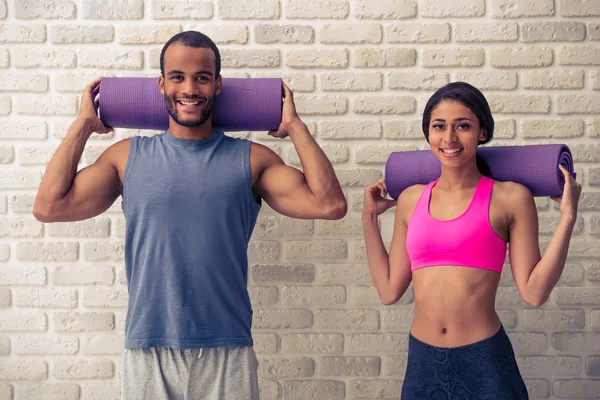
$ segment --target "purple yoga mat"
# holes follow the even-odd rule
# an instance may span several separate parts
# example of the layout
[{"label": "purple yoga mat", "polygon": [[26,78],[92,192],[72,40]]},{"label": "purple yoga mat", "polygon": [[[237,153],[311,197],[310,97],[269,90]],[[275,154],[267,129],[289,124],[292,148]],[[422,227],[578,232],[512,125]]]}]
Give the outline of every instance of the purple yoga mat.
[{"label": "purple yoga mat", "polygon": [[[562,196],[564,185],[564,180],[558,165],[562,165],[575,177],[572,155],[568,146],[561,144],[510,146],[484,147],[478,149],[477,153],[486,165],[492,178],[499,181],[512,181],[522,184],[531,190],[532,194],[537,197],[556,196]],[[426,184],[438,178],[441,173],[441,166],[439,161],[430,150],[420,150],[416,151],[394,152],[388,158],[385,169],[385,180],[389,195],[395,200],[403,190],[412,185],[419,184]]]},{"label": "purple yoga mat", "polygon": [[[223,85],[222,90],[215,100],[212,118],[213,128],[225,131],[265,131],[276,130],[281,122],[282,106],[282,80],[278,78],[223,78]],[[157,84],[158,78],[103,77],[100,85],[99,108],[100,117],[105,125],[117,128],[164,130],[168,129],[169,117],[165,104],[164,98],[159,91]]]}]

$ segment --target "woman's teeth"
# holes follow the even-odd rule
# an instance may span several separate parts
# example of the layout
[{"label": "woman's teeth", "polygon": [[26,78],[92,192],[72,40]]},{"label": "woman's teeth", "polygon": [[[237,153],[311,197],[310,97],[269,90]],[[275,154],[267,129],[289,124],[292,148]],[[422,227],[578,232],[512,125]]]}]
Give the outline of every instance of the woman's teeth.
[{"label": "woman's teeth", "polygon": [[441,151],[447,154],[454,154],[462,150],[463,149],[442,149]]}]

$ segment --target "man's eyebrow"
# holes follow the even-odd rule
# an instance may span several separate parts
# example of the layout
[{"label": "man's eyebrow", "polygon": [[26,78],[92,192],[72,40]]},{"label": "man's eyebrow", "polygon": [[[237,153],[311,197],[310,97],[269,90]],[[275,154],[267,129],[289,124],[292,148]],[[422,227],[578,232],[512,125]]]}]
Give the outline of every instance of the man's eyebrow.
[{"label": "man's eyebrow", "polygon": [[[203,70],[195,73],[195,75],[208,75],[212,77],[213,75],[213,73],[211,71],[207,70]],[[166,74],[168,75],[172,75],[179,74],[184,75],[184,73],[183,71],[175,70],[171,70]]]}]

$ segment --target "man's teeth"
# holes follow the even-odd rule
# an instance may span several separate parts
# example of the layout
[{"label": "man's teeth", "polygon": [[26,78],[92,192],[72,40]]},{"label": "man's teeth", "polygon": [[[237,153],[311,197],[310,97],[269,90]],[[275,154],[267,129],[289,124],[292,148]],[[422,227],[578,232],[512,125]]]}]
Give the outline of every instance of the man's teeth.
[{"label": "man's teeth", "polygon": [[458,152],[462,149],[442,149],[442,152],[449,154],[453,154]]},{"label": "man's teeth", "polygon": [[190,102],[180,101],[182,100],[178,101],[183,105],[188,106],[193,106],[198,105],[201,103],[199,102]]}]

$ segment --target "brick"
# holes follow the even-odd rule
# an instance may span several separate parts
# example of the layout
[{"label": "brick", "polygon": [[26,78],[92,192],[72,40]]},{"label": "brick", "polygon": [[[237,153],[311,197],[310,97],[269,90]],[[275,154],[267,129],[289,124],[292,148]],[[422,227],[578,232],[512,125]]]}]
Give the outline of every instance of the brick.
[{"label": "brick", "polygon": [[102,2],[98,2],[95,0],[82,0],[81,6],[83,19],[104,20],[136,20],[143,19],[144,11],[144,4],[143,0],[107,0]]},{"label": "brick", "polygon": [[52,146],[45,146],[23,147],[18,148],[18,157],[20,165],[47,165],[55,153],[57,148],[55,144]]},{"label": "brick", "polygon": [[518,40],[518,27],[517,23],[496,23],[488,22],[486,23],[458,23],[453,26],[454,33],[453,36],[455,41],[459,43],[464,42],[513,42]]},{"label": "brick", "polygon": [[28,73],[13,72],[11,73],[0,73],[0,91],[21,92],[44,92],[48,90],[48,75],[39,73]]},{"label": "brick", "polygon": [[572,120],[558,119],[556,120],[522,120],[520,128],[522,137],[527,138],[569,138],[582,137],[584,132],[584,122],[581,120]]},{"label": "brick", "polygon": [[492,113],[516,113],[520,114],[535,113],[540,113],[545,114],[550,112],[550,97],[543,95],[489,95],[488,100]]},{"label": "brick", "polygon": [[557,284],[559,286],[573,286],[582,284],[584,280],[585,269],[584,269],[583,265],[579,264],[567,263],[564,268],[563,272]]},{"label": "brick", "polygon": [[43,236],[44,230],[44,225],[33,218],[0,218],[0,237],[13,237],[17,238],[24,237],[39,237]]},{"label": "brick", "polygon": [[280,250],[280,246],[278,242],[274,241],[268,241],[264,240],[260,241],[256,240],[251,240],[249,244],[248,253],[249,259],[252,261],[273,261],[279,258]]},{"label": "brick", "polygon": [[251,286],[253,287],[248,287],[248,291],[252,306],[263,305],[272,305],[277,303],[278,297],[278,287],[256,286]]},{"label": "brick", "polygon": [[417,5],[415,1],[411,0],[355,0],[353,7],[355,19],[377,19],[390,20],[408,18],[414,18],[417,14]]},{"label": "brick", "polygon": [[86,261],[122,261],[124,256],[124,243],[121,241],[115,241],[113,242],[85,242],[83,245],[83,259]]},{"label": "brick", "polygon": [[380,24],[374,23],[362,22],[358,24],[324,24],[319,33],[320,42],[328,44],[363,44],[370,43],[374,44],[381,43],[382,37],[382,29]]},{"label": "brick", "polygon": [[375,379],[373,380],[357,380],[351,381],[348,385],[348,392],[352,399],[360,399],[362,400],[378,398],[395,398],[402,390],[402,380],[380,379]]},{"label": "brick", "polygon": [[516,332],[510,332],[508,333],[516,355],[533,355],[542,354],[546,351],[548,342],[546,334],[542,333]]},{"label": "brick", "polygon": [[4,332],[45,331],[47,330],[47,321],[45,313],[33,312],[19,311],[17,312],[0,312],[0,331]]},{"label": "brick", "polygon": [[401,114],[412,113],[416,111],[416,101],[414,97],[410,96],[378,95],[374,96],[362,95],[357,97],[353,100],[352,107],[352,111],[357,114],[384,114],[388,115],[393,114]]},{"label": "brick", "polygon": [[12,105],[11,98],[7,96],[0,96],[0,115],[6,115],[10,114],[12,109]]},{"label": "brick", "polygon": [[340,220],[321,220],[317,221],[317,234],[322,235],[363,235],[362,223],[360,218],[356,217],[347,217]]},{"label": "brick", "polygon": [[27,0],[16,0],[14,4],[14,12],[17,19],[74,19],[76,16],[76,6],[74,2],[67,0],[43,0],[33,3]]},{"label": "brick", "polygon": [[127,307],[128,303],[128,295],[127,290],[107,288],[90,288],[83,291],[83,305],[86,307],[107,307],[116,308]]},{"label": "brick", "polygon": [[305,95],[298,95],[294,97],[297,113],[304,116],[309,115],[341,115],[346,113],[348,109],[348,103],[347,98],[339,96],[327,95],[323,96]]},{"label": "brick", "polygon": [[259,398],[266,400],[278,400],[280,397],[280,386],[277,381],[269,380],[264,380],[259,378],[258,381]]},{"label": "brick", "polygon": [[[327,144],[321,146],[321,149],[329,160],[333,165],[346,163],[350,157],[350,150],[348,146],[342,145]],[[301,162],[295,148],[290,146],[288,149],[288,154],[287,159],[289,164],[297,166],[301,166]]]},{"label": "brick", "polygon": [[349,14],[349,6],[347,0],[316,0],[311,2],[307,2],[303,0],[283,0],[284,14],[287,19],[345,19]]},{"label": "brick", "polygon": [[584,71],[580,70],[567,70],[565,71],[540,71],[524,72],[522,75],[522,84],[525,89],[554,89],[558,90],[567,89],[583,89],[584,85]]},{"label": "brick", "polygon": [[373,354],[406,352],[408,348],[408,334],[400,333],[366,333],[362,334],[346,334],[346,349],[348,353],[371,353]]},{"label": "brick", "polygon": [[280,43],[292,44],[295,43],[313,43],[315,34],[314,32],[314,28],[308,25],[287,25],[265,24],[259,24],[254,26],[254,34],[255,42],[263,44]]},{"label": "brick", "polygon": [[319,124],[320,138],[328,140],[363,139],[377,139],[381,137],[382,128],[380,121],[362,121],[324,121]]},{"label": "brick", "polygon": [[16,291],[16,303],[18,307],[56,308],[76,308],[78,303],[78,292],[73,289],[66,290],[64,289],[21,289]]},{"label": "brick", "polygon": [[81,386],[83,391],[85,400],[119,400],[121,396],[120,384],[102,383],[90,384],[85,383]]},{"label": "brick", "polygon": [[600,145],[596,144],[575,144],[569,146],[573,154],[573,158],[575,162],[600,162],[600,154],[597,152],[600,151]]},{"label": "brick", "polygon": [[550,386],[549,382],[545,379],[524,379],[525,384],[529,395],[532,399],[546,399],[550,397]]},{"label": "brick", "polygon": [[344,382],[327,380],[290,380],[282,382],[282,388],[283,398],[291,400],[314,399],[340,400],[345,398],[345,386]]},{"label": "brick", "polygon": [[[10,307],[12,302],[11,296],[11,292],[9,288],[1,288],[0,291],[0,308],[3,308]],[[344,295],[345,297],[345,293],[344,291]]]},{"label": "brick", "polygon": [[591,399],[590,395],[595,396],[596,393],[600,392],[600,380],[594,380],[574,379],[570,380],[558,379],[553,382],[553,394],[559,399]]},{"label": "brick", "polygon": [[254,347],[257,354],[274,353],[278,351],[278,338],[276,334],[266,333],[253,333]]},{"label": "brick", "polygon": [[277,215],[277,216],[260,215],[255,225],[254,237],[268,236],[272,237],[293,236],[301,236],[312,235],[314,232],[314,221],[310,220],[301,220]]},{"label": "brick", "polygon": [[600,168],[596,168],[590,167],[588,170],[588,183],[592,186],[600,186]]},{"label": "brick", "polygon": [[208,0],[153,0],[151,4],[150,14],[153,19],[161,20],[172,19],[191,19],[195,20],[200,19],[210,19],[213,15],[213,2]]},{"label": "brick", "polygon": [[596,72],[592,72],[591,77],[590,75],[592,87],[593,90],[600,90],[600,71],[594,71]]},{"label": "brick", "polygon": [[557,114],[596,114],[600,113],[600,94],[587,94],[585,95],[575,94],[569,95],[557,95]]},{"label": "brick", "polygon": [[363,187],[372,183],[375,182],[382,177],[381,171],[377,169],[359,168],[344,168],[336,170],[336,174],[340,183],[344,187]]},{"label": "brick", "polygon": [[[52,122],[52,136],[58,139],[64,139],[67,133],[70,126],[74,120],[66,119],[54,119]],[[107,134],[99,134],[95,133],[91,135],[89,140],[108,140],[113,138],[115,132],[111,132]],[[92,79],[81,82],[78,84],[83,84],[81,90],[77,90],[73,89],[74,92],[82,92],[86,85],[92,80],[100,76],[96,73],[92,78]],[[105,73],[101,75],[108,76],[112,76],[112,73]],[[116,130],[118,131],[121,129],[117,128]],[[74,75],[75,78],[78,75]],[[120,200],[114,203],[120,202]],[[120,204],[119,207],[120,210]]]},{"label": "brick", "polygon": [[321,357],[319,361],[319,370],[321,376],[337,376],[341,377],[352,376],[379,376],[381,361],[379,357]]},{"label": "brick", "polygon": [[345,286],[284,286],[281,291],[282,304],[289,305],[325,305],[344,304],[346,297]]},{"label": "brick", "polygon": [[307,258],[316,259],[338,259],[347,257],[347,245],[345,240],[293,240],[284,242],[284,247],[285,257],[290,260]]},{"label": "brick", "polygon": [[10,57],[9,53],[7,49],[0,49],[0,68],[8,68],[10,65]]},{"label": "brick", "polygon": [[[244,44],[248,42],[248,25],[239,25],[212,25],[188,26],[184,27],[184,30],[192,30],[201,32],[209,37],[217,44]],[[157,53],[157,65],[159,60],[159,53],[161,49],[154,49]]]},{"label": "brick", "polygon": [[422,56],[422,67],[481,67],[484,63],[484,53],[483,49],[469,48],[457,48],[447,49],[439,48],[435,49],[431,48],[424,48]]},{"label": "brick", "polygon": [[218,14],[221,19],[231,19],[235,20],[240,19],[277,19],[280,17],[279,0],[265,0],[258,2],[251,0],[218,0],[217,3]]},{"label": "brick", "polygon": [[104,335],[100,336],[88,336],[82,339],[83,341],[83,355],[122,355],[125,343],[125,339],[124,335]]},{"label": "brick", "polygon": [[14,352],[18,355],[73,355],[78,351],[79,345],[79,340],[77,337],[69,336],[18,336],[14,338]]},{"label": "brick", "polygon": [[0,24],[0,43],[42,43],[46,41],[46,30],[45,25],[39,24],[29,24],[25,25],[15,24]]},{"label": "brick", "polygon": [[354,66],[358,68],[364,68],[399,67],[407,67],[416,65],[417,53],[414,48],[391,48],[387,49],[383,48],[359,48],[354,50]]},{"label": "brick", "polygon": [[577,376],[582,370],[582,361],[580,357],[560,356],[527,356],[523,357],[518,357],[517,360],[518,366],[524,377],[546,377],[550,375]]},{"label": "brick", "polygon": [[[6,355],[10,355],[11,351],[11,339],[8,337],[0,337],[0,355],[4,356]],[[1,388],[0,389],[0,398],[3,398]]]},{"label": "brick", "polygon": [[458,17],[472,17],[483,16],[485,11],[485,4],[484,0],[465,0],[457,3],[451,2],[441,2],[433,0],[424,0],[419,3],[420,16],[425,17],[435,18]]},{"label": "brick", "polygon": [[347,263],[343,264],[323,264],[319,266],[318,273],[318,277],[317,281],[327,284],[340,284],[355,283],[372,284],[372,279],[367,265],[363,264],[350,264]]},{"label": "brick", "polygon": [[281,337],[281,351],[284,353],[305,353],[328,354],[341,354],[344,348],[344,336],[341,334],[283,334]]},{"label": "brick", "polygon": [[80,388],[78,384],[74,383],[44,383],[42,384],[23,384],[15,385],[15,399],[22,400],[80,400]]},{"label": "brick", "polygon": [[253,316],[253,329],[303,329],[313,327],[313,313],[308,310],[255,310]]},{"label": "brick", "polygon": [[308,50],[291,49],[286,51],[285,63],[287,67],[298,68],[325,68],[329,69],[346,68],[348,64],[349,55],[347,50],[334,50],[316,49],[308,51]]},{"label": "brick", "polygon": [[381,376],[393,376],[404,377],[407,365],[407,355],[394,355],[392,356],[387,356],[382,359]]},{"label": "brick", "polygon": [[562,332],[553,334],[551,339],[552,347],[560,351],[582,351],[595,352],[600,351],[600,333],[584,332]]},{"label": "brick", "polygon": [[46,262],[51,261],[73,261],[77,260],[79,251],[79,243],[55,242],[30,242],[22,241],[17,244],[17,259],[21,261],[42,261]]},{"label": "brick", "polygon": [[53,377],[60,379],[105,379],[114,377],[115,367],[112,361],[108,360],[61,360],[53,362]]},{"label": "brick", "polygon": [[498,48],[490,49],[489,53],[490,63],[493,67],[504,68],[546,67],[552,65],[554,59],[554,55],[552,49],[545,47],[533,47],[516,46],[512,47]]},{"label": "brick", "polygon": [[382,312],[381,316],[382,322],[382,328],[386,331],[394,331],[409,332],[412,322],[414,313],[412,309],[407,310],[405,309],[387,309]]},{"label": "brick", "polygon": [[74,68],[77,64],[77,57],[75,51],[68,49],[49,49],[33,48],[31,49],[15,49],[12,51],[13,63],[17,68]]},{"label": "brick", "polygon": [[523,310],[521,323],[524,328],[535,329],[550,329],[554,330],[561,329],[582,329],[585,325],[585,312],[582,310],[546,310],[526,309],[528,310]]},{"label": "brick", "polygon": [[315,79],[313,74],[305,73],[288,73],[280,75],[286,85],[294,92],[315,92]]},{"label": "brick", "polygon": [[350,330],[355,331],[370,331],[379,329],[379,312],[375,310],[318,310],[316,316],[316,326],[321,329],[332,331],[346,331]]},{"label": "brick", "polygon": [[449,74],[442,72],[390,72],[388,75],[388,85],[390,89],[397,90],[413,90],[417,91],[430,90],[436,90],[449,83]]},{"label": "brick", "polygon": [[[0,19],[5,19],[7,16],[7,7],[6,0],[1,0],[0,3]],[[0,386],[0,395],[2,395],[2,389]],[[7,395],[10,396],[12,396],[12,394]]]},{"label": "brick", "polygon": [[497,292],[496,299],[496,303],[498,308],[509,309],[514,309],[520,306],[526,306],[526,303],[522,300],[518,291],[516,287],[500,287]]},{"label": "brick", "polygon": [[62,223],[55,223],[48,226],[48,233],[50,237],[108,237],[110,230],[110,219],[106,218],[95,218],[82,221]]},{"label": "brick", "polygon": [[591,23],[587,23],[587,38],[590,40],[596,41],[600,40],[600,22],[589,22]]},{"label": "brick", "polygon": [[146,25],[133,25],[123,26],[119,31],[119,44],[164,44],[172,37],[182,31],[181,25],[176,24],[174,25],[161,25],[155,26],[144,24]]},{"label": "brick", "polygon": [[315,269],[314,265],[308,264],[271,265],[265,264],[257,264],[251,266],[251,273],[252,279],[256,282],[301,282],[305,283],[312,282],[315,276]]},{"label": "brick", "polygon": [[17,98],[15,102],[15,110],[18,115],[34,115],[49,116],[53,115],[68,116],[76,115],[78,110],[78,99],[76,96],[62,95],[46,95],[42,96],[36,95],[22,95]]},{"label": "brick", "polygon": [[587,0],[583,1],[579,0],[561,0],[560,5],[561,15],[564,17],[585,17],[600,16],[600,0]]},{"label": "brick", "polygon": [[50,27],[50,41],[55,44],[64,44],[79,43],[83,44],[102,43],[109,43],[113,41],[114,37],[114,28],[109,25],[54,25]]},{"label": "brick", "polygon": [[600,45],[569,45],[560,47],[558,51],[558,65],[600,65]]},{"label": "brick", "polygon": [[53,315],[53,324],[55,332],[83,332],[104,331],[115,330],[115,319],[113,313],[105,312],[55,312]]},{"label": "brick", "polygon": [[256,68],[263,67],[276,67],[280,65],[280,57],[278,49],[233,49],[225,48],[220,50],[222,60],[221,60],[223,68],[233,68],[252,67]]},{"label": "brick", "polygon": [[592,288],[573,288],[561,287],[555,289],[556,301],[558,305],[591,305],[600,304],[600,292]]},{"label": "brick", "polygon": [[378,91],[382,89],[382,74],[377,72],[364,72],[360,73],[346,72],[342,72],[338,73],[321,74],[321,89],[324,91]]},{"label": "brick", "polygon": [[524,22],[521,27],[522,42],[571,42],[584,40],[586,35],[586,27],[584,23],[571,21],[546,21],[542,22]]},{"label": "brick", "polygon": [[[13,162],[14,160],[14,150],[12,146],[0,146],[0,164],[9,164]],[[2,229],[0,225],[0,234]]]},{"label": "brick", "polygon": [[47,379],[48,375],[48,366],[45,361],[27,360],[4,360],[0,368],[0,380],[6,380],[10,381],[21,380],[34,381]]},{"label": "brick", "polygon": [[417,150],[417,147],[413,145],[358,145],[356,148],[356,163],[360,165],[374,165],[379,164],[384,165],[392,152],[397,152]]},{"label": "brick", "polygon": [[516,315],[513,311],[509,310],[497,310],[497,313],[501,321],[501,322],[506,329],[511,329],[515,328],[517,323],[517,319]]},{"label": "brick", "polygon": [[590,321],[591,319],[591,324],[590,324],[593,329],[600,328],[600,310],[592,310],[591,312]]},{"label": "brick", "polygon": [[37,189],[41,181],[41,172],[37,171],[19,171],[10,174],[9,176],[5,174],[0,175],[0,189]]},{"label": "brick", "polygon": [[517,88],[517,73],[510,71],[457,71],[455,77],[455,81],[467,82],[481,90],[511,90]]},{"label": "brick", "polygon": [[81,49],[79,55],[79,61],[80,67],[89,68],[112,69],[135,70],[142,70],[144,59],[142,50],[131,50],[100,48],[94,48],[92,49]]},{"label": "brick", "polygon": [[35,197],[34,195],[25,194],[21,195],[11,196],[10,201],[10,208],[13,213],[28,213],[32,212],[34,203]]},{"label": "brick", "polygon": [[267,378],[301,378],[314,376],[315,372],[315,361],[309,358],[302,357],[289,359],[279,358],[267,358],[259,360],[259,367],[258,372],[259,376]]},{"label": "brick", "polygon": [[[3,267],[0,271],[0,285],[44,285],[46,282],[46,270],[42,267],[33,267],[20,266],[16,267]],[[4,258],[8,259],[8,255]]]},{"label": "brick", "polygon": [[402,139],[422,139],[423,137],[422,129],[420,120],[416,120],[406,121],[399,120],[397,121],[389,120],[383,122],[383,126],[384,136],[387,139],[391,139],[395,140]]},{"label": "brick", "polygon": [[492,0],[491,5],[491,14],[492,18],[517,18],[532,17],[553,16],[555,11],[554,4],[554,0],[537,0],[533,1],[529,0]]},{"label": "brick", "polygon": [[[2,195],[0,195],[0,214],[6,214],[8,209],[7,204],[7,200],[6,196]],[[10,147],[12,147],[11,145]]]}]

